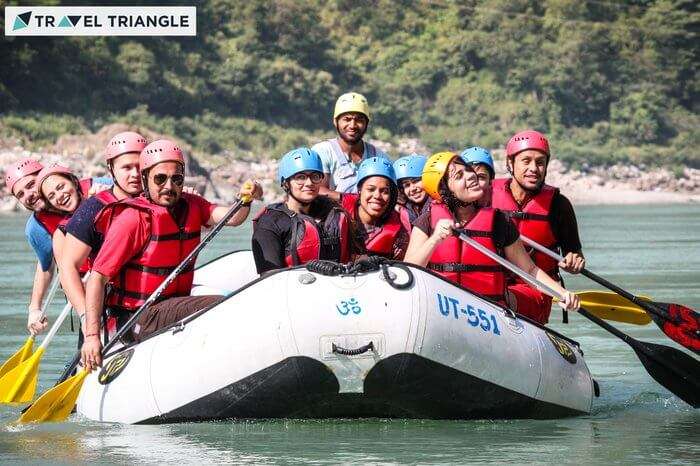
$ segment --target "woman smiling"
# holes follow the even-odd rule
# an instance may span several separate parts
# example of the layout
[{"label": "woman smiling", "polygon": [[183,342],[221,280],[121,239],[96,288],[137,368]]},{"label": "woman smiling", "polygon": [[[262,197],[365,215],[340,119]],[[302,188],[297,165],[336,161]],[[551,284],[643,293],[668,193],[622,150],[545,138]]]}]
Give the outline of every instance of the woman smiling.
[{"label": "woman smiling", "polygon": [[355,235],[356,243],[364,246],[366,253],[399,260],[403,260],[408,242],[408,233],[401,223],[399,215],[394,209],[398,195],[395,173],[391,163],[386,159],[378,157],[372,157],[362,162],[357,172],[358,184],[358,194],[341,194],[341,203],[355,222]]}]

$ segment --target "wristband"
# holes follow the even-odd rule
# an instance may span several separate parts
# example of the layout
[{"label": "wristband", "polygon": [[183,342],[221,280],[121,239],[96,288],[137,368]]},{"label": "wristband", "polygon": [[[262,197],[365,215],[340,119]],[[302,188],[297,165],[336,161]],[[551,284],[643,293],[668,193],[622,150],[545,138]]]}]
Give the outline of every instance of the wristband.
[{"label": "wristband", "polygon": [[95,337],[99,337],[99,333],[92,333],[84,335],[84,338],[87,338],[95,336]]}]

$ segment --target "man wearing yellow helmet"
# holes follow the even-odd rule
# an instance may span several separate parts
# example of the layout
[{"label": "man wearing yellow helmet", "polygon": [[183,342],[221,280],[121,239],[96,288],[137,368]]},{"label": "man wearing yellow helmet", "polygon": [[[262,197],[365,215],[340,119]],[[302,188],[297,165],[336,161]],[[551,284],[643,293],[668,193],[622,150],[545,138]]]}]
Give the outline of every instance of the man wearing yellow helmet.
[{"label": "man wearing yellow helmet", "polygon": [[333,123],[337,133],[337,137],[320,142],[313,146],[312,150],[318,153],[321,158],[325,177],[319,194],[326,195],[330,191],[336,191],[342,193],[357,193],[357,169],[363,160],[373,157],[389,158],[386,154],[371,144],[362,140],[370,121],[370,113],[367,99],[361,94],[350,92],[340,96],[335,105],[333,117]]}]

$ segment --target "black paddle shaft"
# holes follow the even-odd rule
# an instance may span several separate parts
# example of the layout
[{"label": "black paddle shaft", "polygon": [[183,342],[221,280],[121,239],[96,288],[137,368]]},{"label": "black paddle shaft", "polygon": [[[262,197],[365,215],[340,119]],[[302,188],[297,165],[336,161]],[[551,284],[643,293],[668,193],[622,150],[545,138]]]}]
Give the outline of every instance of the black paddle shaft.
[{"label": "black paddle shaft", "polygon": [[577,312],[630,345],[637,355],[651,377],[682,400],[696,409],[700,407],[700,362],[688,354],[677,349],[662,345],[639,341],[622,332],[607,322],[593,315],[583,308]]},{"label": "black paddle shaft", "polygon": [[[237,212],[245,204],[244,200],[238,200],[225,215],[211,230],[200,243],[171,273],[158,288],[132,316],[106,345],[102,351],[103,357],[134,324],[143,311],[155,301],[166,287],[181,273],[196,256]],[[81,357],[81,351],[79,350],[69,365],[56,383],[56,385],[66,380],[79,362]]]},{"label": "black paddle shaft", "polygon": [[244,200],[241,199],[234,204],[225,215],[211,230],[205,237],[170,274],[161,284],[149,297],[146,301],[117,332],[114,336],[105,346],[102,351],[103,357],[110,348],[114,346],[119,339],[125,335],[133,326],[142,313],[148,308],[189,264],[198,254],[236,213],[244,204]]},{"label": "black paddle shaft", "polygon": [[623,289],[588,270],[583,269],[581,273],[587,277],[620,295],[645,310],[651,317],[654,322],[665,334],[678,343],[696,353],[700,355],[700,316],[693,310],[678,304],[674,304],[644,301]]},{"label": "black paddle shaft", "polygon": [[651,303],[638,298],[634,295],[590,271],[584,268],[581,272],[581,274],[622,296],[651,314],[664,319],[668,318],[663,310]]}]

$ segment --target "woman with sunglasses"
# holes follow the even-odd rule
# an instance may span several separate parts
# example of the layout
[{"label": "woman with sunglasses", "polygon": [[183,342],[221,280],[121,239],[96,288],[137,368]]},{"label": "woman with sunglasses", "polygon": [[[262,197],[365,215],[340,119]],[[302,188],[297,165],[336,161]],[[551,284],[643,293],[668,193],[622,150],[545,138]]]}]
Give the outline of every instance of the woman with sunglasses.
[{"label": "woman with sunglasses", "polygon": [[564,306],[569,310],[576,310],[579,306],[579,298],[565,289],[535,265],[520,240],[517,228],[500,210],[480,206],[479,203],[484,194],[473,168],[453,152],[441,152],[430,157],[425,166],[422,177],[424,190],[435,200],[426,211],[415,221],[405,261],[428,268],[454,283],[503,305],[507,304],[505,272],[504,268],[454,235],[453,228],[462,228],[464,232],[485,247],[502,256],[534,277],[565,296]]},{"label": "woman with sunglasses", "polygon": [[398,188],[396,184],[396,176],[392,165],[388,160],[378,157],[373,157],[363,161],[358,169],[357,178],[358,194],[345,193],[341,194],[341,204],[345,210],[349,212],[354,222],[355,240],[357,244],[364,245],[365,253],[402,261],[408,244],[409,234],[402,224],[398,213],[395,209],[398,193]]},{"label": "woman with sunglasses", "polygon": [[252,250],[258,273],[303,264],[315,259],[333,260],[339,262],[348,262],[350,258],[350,219],[340,206],[328,198],[318,195],[323,177],[323,169],[320,157],[316,152],[305,147],[301,147],[293,150],[284,155],[279,163],[278,172],[279,183],[286,194],[286,201],[269,205],[253,220]]}]

